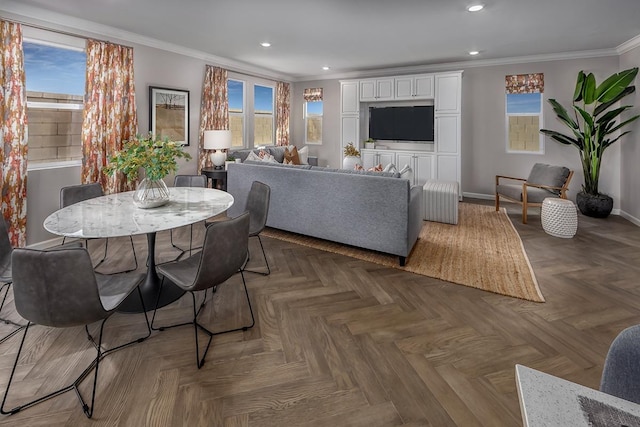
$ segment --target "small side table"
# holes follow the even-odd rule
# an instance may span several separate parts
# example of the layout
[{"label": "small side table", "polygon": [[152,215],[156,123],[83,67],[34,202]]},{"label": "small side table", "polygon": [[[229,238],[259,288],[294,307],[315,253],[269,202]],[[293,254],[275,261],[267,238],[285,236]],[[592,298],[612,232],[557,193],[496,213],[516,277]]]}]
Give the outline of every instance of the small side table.
[{"label": "small side table", "polygon": [[209,179],[213,182],[211,188],[218,189],[226,191],[227,172],[226,169],[203,168],[201,171],[201,175],[205,175]]},{"label": "small side table", "polygon": [[546,233],[553,236],[563,238],[572,238],[576,233],[578,224],[576,207],[572,201],[558,198],[544,198],[541,210],[541,219],[543,228]]}]

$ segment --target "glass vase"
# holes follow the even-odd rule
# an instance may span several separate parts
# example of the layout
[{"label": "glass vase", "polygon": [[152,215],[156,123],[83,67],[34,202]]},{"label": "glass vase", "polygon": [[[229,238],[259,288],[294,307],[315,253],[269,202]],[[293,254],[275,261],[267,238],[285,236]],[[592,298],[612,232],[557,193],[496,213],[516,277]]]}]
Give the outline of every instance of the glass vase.
[{"label": "glass vase", "polygon": [[145,178],[139,182],[133,196],[133,202],[136,207],[144,209],[159,207],[165,204],[170,200],[168,188],[163,180],[152,180]]}]

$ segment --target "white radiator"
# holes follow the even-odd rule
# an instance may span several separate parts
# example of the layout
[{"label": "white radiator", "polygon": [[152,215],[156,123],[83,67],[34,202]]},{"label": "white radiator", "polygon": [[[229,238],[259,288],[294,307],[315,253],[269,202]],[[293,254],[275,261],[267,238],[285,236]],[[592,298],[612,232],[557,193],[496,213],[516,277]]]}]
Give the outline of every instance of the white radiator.
[{"label": "white radiator", "polygon": [[458,224],[458,214],[459,186],[457,181],[444,181],[428,180],[423,187],[424,209],[423,220],[454,224]]}]

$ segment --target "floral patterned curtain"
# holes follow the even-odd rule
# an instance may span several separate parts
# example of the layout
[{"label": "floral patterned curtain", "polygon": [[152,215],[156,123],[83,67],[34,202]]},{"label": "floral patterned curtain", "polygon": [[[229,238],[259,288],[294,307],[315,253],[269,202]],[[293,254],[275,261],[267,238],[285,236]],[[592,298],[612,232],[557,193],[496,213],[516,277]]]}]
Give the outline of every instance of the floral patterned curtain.
[{"label": "floral patterned curtain", "polygon": [[289,129],[290,117],[290,84],[283,82],[277,82],[276,91],[276,145],[283,146],[289,145],[290,137]]},{"label": "floral patterned curtain", "polygon": [[20,24],[0,21],[0,131],[4,148],[0,152],[0,163],[2,182],[2,212],[8,226],[10,242],[15,247],[26,247],[27,201],[27,103],[23,53],[22,44],[22,32]]},{"label": "floral patterned curtain", "polygon": [[133,48],[95,40],[87,40],[86,54],[87,58],[86,85],[82,131],[83,156],[82,183],[100,182],[106,194],[131,190],[135,188],[135,183],[127,181],[123,174],[117,173],[112,177],[106,176],[102,171],[112,153],[122,148],[123,142],[137,135],[137,115],[135,97],[133,58]]},{"label": "floral patterned curtain", "polygon": [[198,167],[198,173],[205,165],[207,152],[203,148],[204,130],[225,130],[229,128],[228,94],[227,77],[227,70],[217,67],[207,65],[205,71],[200,112],[200,123],[198,148],[199,152]]}]

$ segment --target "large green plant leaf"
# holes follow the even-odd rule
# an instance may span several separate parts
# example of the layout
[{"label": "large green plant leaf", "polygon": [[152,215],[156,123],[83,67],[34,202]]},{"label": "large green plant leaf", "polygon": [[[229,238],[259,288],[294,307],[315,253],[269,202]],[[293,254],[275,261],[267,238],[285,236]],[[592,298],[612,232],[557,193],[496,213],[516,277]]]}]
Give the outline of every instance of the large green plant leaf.
[{"label": "large green plant leaf", "polygon": [[579,129],[578,123],[570,116],[565,108],[558,102],[554,99],[549,99],[548,101],[552,106],[554,111],[560,120],[564,122],[567,126],[573,129]]},{"label": "large green plant leaf", "polygon": [[[630,123],[640,118],[640,115],[636,115],[619,124],[619,125],[614,128],[613,128],[607,133],[612,133],[616,131]],[[630,132],[631,131],[626,131],[625,134]]]},{"label": "large green plant leaf", "polygon": [[603,124],[613,120],[618,116],[624,111],[632,107],[630,106],[624,106],[609,111],[605,114],[600,117],[597,121],[599,124]]},{"label": "large green plant leaf", "polygon": [[619,96],[624,90],[628,86],[633,82],[638,72],[638,67],[626,70],[619,73],[612,75],[599,85],[595,93],[595,97],[599,102],[604,103],[609,102]]},{"label": "large green plant leaf", "polygon": [[589,73],[586,78],[583,89],[583,102],[588,105],[592,104],[596,99],[595,95],[596,91],[596,82],[595,77],[593,73]]},{"label": "large green plant leaf", "polygon": [[572,138],[559,132],[551,130],[545,129],[541,129],[540,132],[563,144],[569,145],[573,145],[581,149],[582,146],[577,139]]},{"label": "large green plant leaf", "polygon": [[574,92],[573,101],[574,102],[578,102],[582,100],[583,88],[585,80],[585,75],[583,71],[580,71],[578,74],[577,80]]},{"label": "large green plant leaf", "polygon": [[635,86],[629,86],[616,97],[610,101],[598,105],[594,111],[594,116],[597,116],[606,111],[612,106],[626,96],[635,92]]},{"label": "large green plant leaf", "polygon": [[577,111],[583,119],[588,128],[593,128],[594,126],[594,121],[592,116],[588,112],[576,105],[572,106],[576,112]]}]

